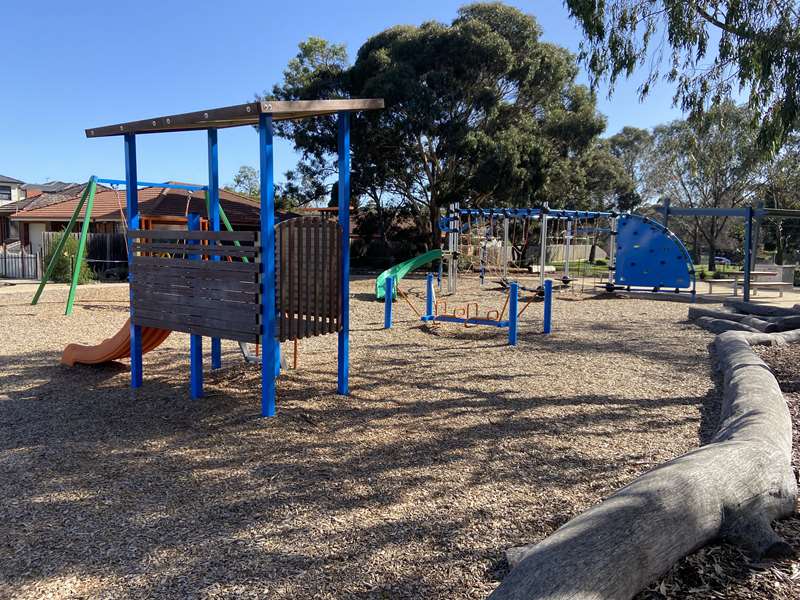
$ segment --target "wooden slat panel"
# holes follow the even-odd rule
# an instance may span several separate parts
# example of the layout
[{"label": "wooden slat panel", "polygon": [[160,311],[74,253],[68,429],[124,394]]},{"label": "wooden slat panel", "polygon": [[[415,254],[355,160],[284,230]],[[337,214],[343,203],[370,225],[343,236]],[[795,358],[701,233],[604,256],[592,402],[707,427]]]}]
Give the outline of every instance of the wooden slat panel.
[{"label": "wooden slat panel", "polygon": [[227,288],[219,289],[186,285],[173,285],[169,284],[165,285],[160,282],[149,281],[140,279],[135,283],[135,290],[142,290],[146,293],[161,293],[171,295],[176,295],[193,296],[211,299],[234,302],[256,304],[258,299],[258,292],[256,288],[250,291],[232,290]]},{"label": "wooden slat panel", "polygon": [[[156,277],[192,279],[226,281],[233,281],[254,282],[258,279],[256,269],[248,271],[224,270],[214,268],[209,266],[197,268],[185,268],[181,265],[176,266],[160,264],[143,264],[137,260],[134,260],[129,272],[136,274],[149,275]],[[212,263],[219,266],[219,263]],[[181,261],[187,263],[188,261]]]},{"label": "wooden slat panel", "polygon": [[141,315],[134,315],[133,320],[134,324],[147,327],[151,327],[210,337],[253,343],[259,343],[259,336],[249,333],[238,332],[229,330],[210,327],[196,326],[191,326],[171,319],[167,317],[161,317],[157,318]]},{"label": "wooden slat panel", "polygon": [[277,333],[282,341],[339,331],[340,296],[339,291],[340,279],[341,229],[336,222],[314,217],[305,217],[285,221],[276,226],[276,302],[278,309],[278,320]]},{"label": "wooden slat panel", "polygon": [[216,273],[216,272],[229,271],[248,273],[255,273],[259,270],[255,263],[251,262],[246,263],[242,262],[215,262],[211,263],[206,261],[142,256],[135,256],[133,261],[134,265],[138,264],[152,266],[169,269],[192,271],[203,270]]},{"label": "wooden slat panel", "polygon": [[193,240],[216,241],[234,241],[254,243],[257,232],[241,231],[218,231],[220,232],[207,231],[169,230],[163,229],[154,229],[150,230],[130,230],[128,233],[128,239],[171,240]]},{"label": "wooden slat panel", "polygon": [[194,309],[203,313],[214,311],[222,320],[238,320],[245,315],[251,320],[258,310],[254,303],[240,302],[195,296],[150,291],[143,288],[137,288],[138,295],[134,297],[134,303],[146,305],[151,303],[171,311],[171,307],[175,307],[175,312],[192,312],[188,309]]},{"label": "wooden slat panel", "polygon": [[[161,306],[155,306],[141,305],[134,303],[134,313],[145,317],[158,319],[162,318],[171,320],[175,323],[189,327],[193,326],[214,328],[220,330],[257,335],[260,331],[253,315],[249,316],[253,322],[245,322],[245,320],[224,320],[208,312],[199,314],[173,311],[169,312]],[[220,337],[227,338],[224,334]]]},{"label": "wooden slat panel", "polygon": [[146,253],[195,254],[201,254],[210,256],[231,257],[255,257],[257,250],[253,247],[246,247],[207,245],[186,244],[176,243],[133,243],[132,250],[138,252]]}]

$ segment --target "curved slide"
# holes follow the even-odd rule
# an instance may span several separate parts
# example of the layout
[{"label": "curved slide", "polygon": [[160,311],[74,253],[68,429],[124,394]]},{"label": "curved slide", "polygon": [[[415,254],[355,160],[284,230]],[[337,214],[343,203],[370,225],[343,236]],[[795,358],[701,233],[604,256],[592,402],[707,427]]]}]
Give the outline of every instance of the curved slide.
[{"label": "curved slide", "polygon": [[[123,358],[130,357],[130,320],[128,319],[120,330],[112,337],[104,340],[98,344],[93,346],[77,344],[68,344],[62,354],[61,363],[73,367],[76,363],[87,364],[99,364]],[[142,352],[146,353],[154,349],[164,342],[172,331],[148,327],[142,327]]]},{"label": "curved slide", "polygon": [[381,273],[376,279],[375,288],[376,297],[379,301],[385,297],[385,279],[390,276],[395,278],[394,284],[396,289],[398,282],[411,271],[425,264],[441,259],[443,254],[441,249],[435,249],[413,258],[393,266]]}]

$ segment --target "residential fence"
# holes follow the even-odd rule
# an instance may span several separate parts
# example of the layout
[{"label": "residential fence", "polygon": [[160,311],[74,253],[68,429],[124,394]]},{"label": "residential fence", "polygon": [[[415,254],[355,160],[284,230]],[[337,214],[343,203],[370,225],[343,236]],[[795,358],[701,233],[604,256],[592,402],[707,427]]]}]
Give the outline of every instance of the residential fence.
[{"label": "residential fence", "polygon": [[[88,233],[85,254],[88,265],[98,279],[105,280],[118,280],[125,279],[127,275],[127,248],[125,235],[121,233]],[[46,257],[61,235],[61,232],[42,232],[41,256]],[[80,235],[78,231],[69,235],[78,242]]]},{"label": "residential fence", "polygon": [[4,244],[0,253],[0,277],[16,279],[29,279],[36,280],[41,278],[42,274],[42,257],[41,253],[35,253],[25,252],[24,249],[16,245],[19,250],[15,252],[9,251],[8,246]]},{"label": "residential fence", "polygon": [[[124,233],[88,233],[85,254],[86,260],[95,277],[101,280],[124,280],[127,276],[127,248]],[[0,249],[0,277],[6,278],[40,280],[46,267],[45,260],[61,233],[57,232],[43,232],[39,249],[35,252],[26,249],[18,242],[3,245]],[[74,233],[70,235],[78,242],[80,233]]]}]

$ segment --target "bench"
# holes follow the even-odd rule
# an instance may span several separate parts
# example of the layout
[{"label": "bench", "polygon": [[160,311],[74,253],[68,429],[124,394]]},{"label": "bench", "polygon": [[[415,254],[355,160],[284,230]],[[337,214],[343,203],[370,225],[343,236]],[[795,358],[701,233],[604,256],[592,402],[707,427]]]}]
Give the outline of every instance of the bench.
[{"label": "bench", "polygon": [[713,286],[716,284],[733,284],[733,292],[736,296],[736,285],[737,279],[717,279],[709,278],[705,280],[709,287],[709,294],[713,294]]},{"label": "bench", "polygon": [[779,293],[779,297],[783,297],[784,290],[787,289],[791,290],[793,287],[793,283],[778,281],[768,281],[764,282],[750,282],[750,288],[755,296],[757,289],[776,289]]}]

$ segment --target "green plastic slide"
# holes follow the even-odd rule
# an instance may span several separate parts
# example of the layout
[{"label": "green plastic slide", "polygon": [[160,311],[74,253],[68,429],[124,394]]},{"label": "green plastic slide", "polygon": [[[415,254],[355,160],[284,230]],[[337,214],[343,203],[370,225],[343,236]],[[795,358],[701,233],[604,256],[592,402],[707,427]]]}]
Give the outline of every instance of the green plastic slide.
[{"label": "green plastic slide", "polygon": [[379,300],[383,299],[385,295],[385,282],[387,277],[394,277],[394,287],[396,292],[399,280],[415,269],[421,266],[442,258],[442,249],[435,249],[391,267],[379,275],[376,280],[375,287],[376,298]]}]

